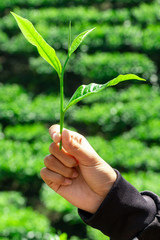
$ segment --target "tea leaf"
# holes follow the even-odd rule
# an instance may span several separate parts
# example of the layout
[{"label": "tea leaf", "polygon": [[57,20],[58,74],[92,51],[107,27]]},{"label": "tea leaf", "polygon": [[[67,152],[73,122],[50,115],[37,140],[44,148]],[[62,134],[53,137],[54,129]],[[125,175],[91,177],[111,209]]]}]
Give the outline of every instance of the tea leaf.
[{"label": "tea leaf", "polygon": [[17,22],[19,27],[21,30],[25,38],[33,45],[37,47],[38,51],[42,58],[44,58],[57,72],[59,76],[60,76],[62,69],[61,64],[57,56],[55,51],[42,37],[36,30],[33,25],[30,21],[12,12],[10,13],[13,15]]},{"label": "tea leaf", "polygon": [[95,29],[95,28],[88,30],[83,32],[76,37],[72,43],[72,44],[69,50],[69,57],[70,57],[72,53],[76,50],[83,41],[87,35]]},{"label": "tea leaf", "polygon": [[88,85],[81,85],[75,92],[68,103],[65,109],[63,110],[65,111],[71,106],[75,104],[88,96],[92,94],[98,93],[99,92],[106,88],[106,87],[113,86],[123,81],[130,80],[135,80],[146,81],[146,80],[137,76],[133,74],[127,74],[125,75],[120,75],[117,77],[104,84],[98,84],[92,83]]}]

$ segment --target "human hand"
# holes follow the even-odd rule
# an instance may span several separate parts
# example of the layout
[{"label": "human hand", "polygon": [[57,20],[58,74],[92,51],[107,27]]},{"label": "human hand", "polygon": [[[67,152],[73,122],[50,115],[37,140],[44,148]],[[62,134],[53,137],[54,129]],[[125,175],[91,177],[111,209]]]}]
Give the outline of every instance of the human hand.
[{"label": "human hand", "polygon": [[95,213],[104,199],[106,197],[110,190],[117,177],[116,172],[98,155],[85,138],[85,137],[76,132],[64,129],[62,133],[62,140],[63,146],[62,150],[59,150],[59,143],[61,139],[59,132],[59,125],[54,125],[50,127],[49,132],[54,142],[50,145],[49,150],[51,154],[45,157],[44,161],[46,168],[41,169],[41,177],[46,183],[51,188],[75,206],[91,213]]}]

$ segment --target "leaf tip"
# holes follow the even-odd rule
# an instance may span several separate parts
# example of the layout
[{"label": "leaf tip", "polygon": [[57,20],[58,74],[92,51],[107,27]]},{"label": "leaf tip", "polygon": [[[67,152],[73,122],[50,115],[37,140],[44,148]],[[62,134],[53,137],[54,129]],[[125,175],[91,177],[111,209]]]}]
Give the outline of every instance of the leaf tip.
[{"label": "leaf tip", "polygon": [[17,20],[20,16],[17,14],[11,11],[10,12],[15,19]]},{"label": "leaf tip", "polygon": [[15,13],[14,12],[10,11],[10,12],[14,17]]}]

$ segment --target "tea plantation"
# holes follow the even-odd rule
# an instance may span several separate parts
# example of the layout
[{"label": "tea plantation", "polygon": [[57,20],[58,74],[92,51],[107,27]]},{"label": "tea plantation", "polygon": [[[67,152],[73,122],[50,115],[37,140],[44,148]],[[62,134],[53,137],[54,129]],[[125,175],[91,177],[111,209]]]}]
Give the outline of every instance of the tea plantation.
[{"label": "tea plantation", "polygon": [[0,143],[0,240],[86,240],[109,239],[100,232],[85,225],[78,215],[77,209],[59,196],[45,185],[40,177],[40,170],[44,166],[43,159],[49,153],[48,149],[51,142],[48,129],[52,124],[59,123],[60,118],[59,107],[59,81],[56,73],[43,59],[38,56],[37,50],[24,39],[10,11],[14,12],[30,20],[48,43],[55,48],[59,58],[64,62],[67,53],[68,41],[68,22],[72,20],[72,41],[81,31],[96,27],[71,58],[66,70],[64,85],[66,103],[78,86],[92,82],[103,84],[120,74],[132,73],[145,78],[147,82],[128,81],[107,89],[96,95],[92,95],[68,110],[65,119],[65,127],[79,132],[85,136],[101,157],[113,167],[119,170],[126,179],[136,187],[139,191],[150,190],[160,195],[160,105],[160,0],[154,0],[67,0],[6,0],[0,2]]}]

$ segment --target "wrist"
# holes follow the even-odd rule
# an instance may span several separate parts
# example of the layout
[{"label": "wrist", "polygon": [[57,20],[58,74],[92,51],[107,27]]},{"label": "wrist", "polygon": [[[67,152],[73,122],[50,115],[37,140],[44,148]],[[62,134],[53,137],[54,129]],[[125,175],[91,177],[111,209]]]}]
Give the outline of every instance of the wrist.
[{"label": "wrist", "polygon": [[96,213],[96,212],[102,203],[109,193],[117,179],[117,174],[115,170],[114,172],[114,169],[110,167],[109,169],[109,173],[107,170],[106,178],[104,180],[103,189],[102,187],[102,192],[96,193],[95,197],[94,198],[93,197],[94,201],[91,205],[91,209],[87,212],[93,213],[92,214]]}]

